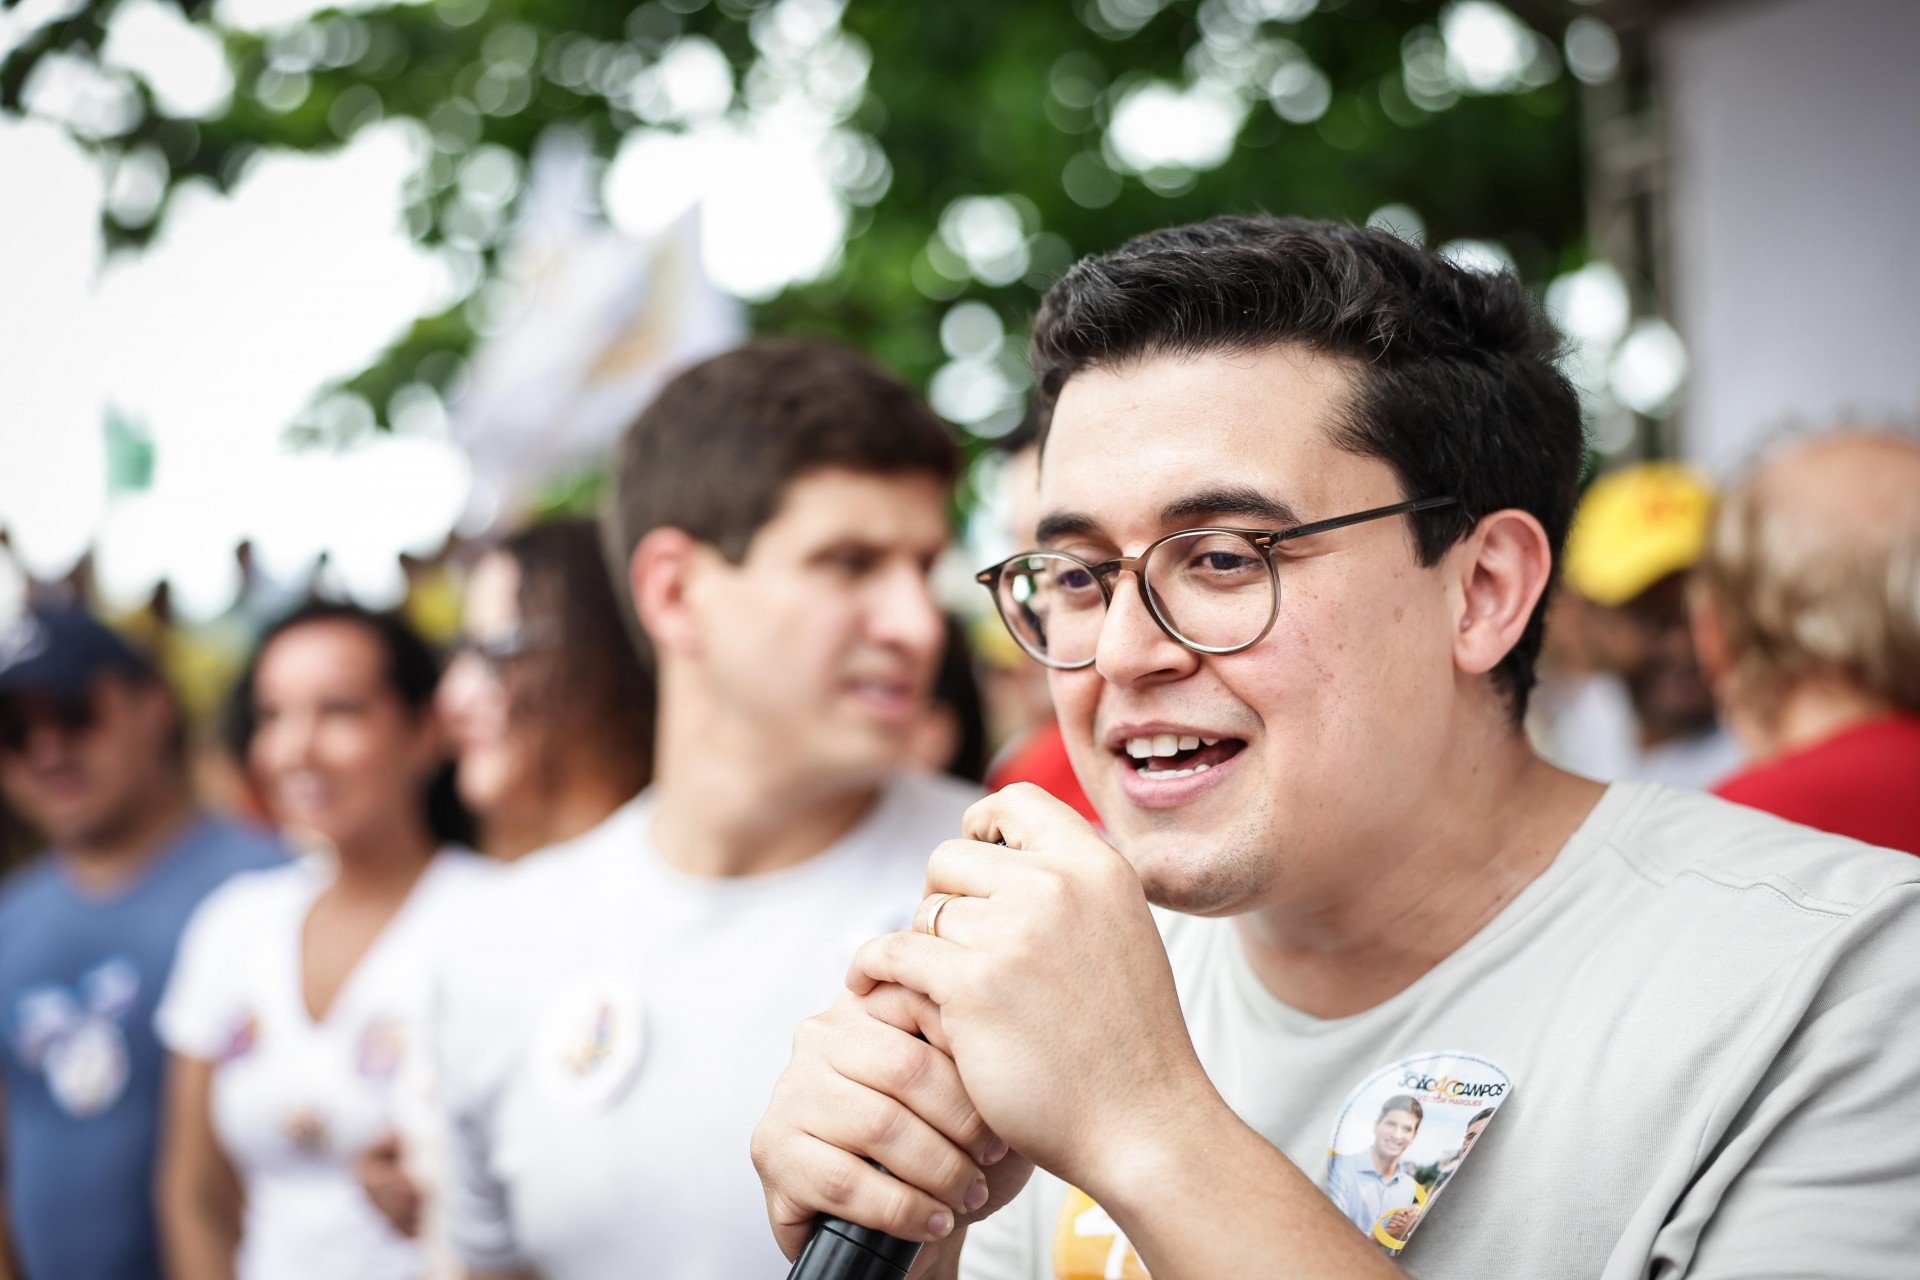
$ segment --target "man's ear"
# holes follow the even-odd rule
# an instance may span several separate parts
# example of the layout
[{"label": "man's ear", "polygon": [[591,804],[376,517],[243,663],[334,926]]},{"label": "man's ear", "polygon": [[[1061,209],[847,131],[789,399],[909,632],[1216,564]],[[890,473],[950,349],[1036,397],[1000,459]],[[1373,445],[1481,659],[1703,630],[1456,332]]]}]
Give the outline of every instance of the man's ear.
[{"label": "man's ear", "polygon": [[1459,566],[1460,612],[1454,648],[1455,667],[1465,674],[1480,675],[1492,671],[1518,643],[1551,578],[1552,556],[1549,539],[1539,521],[1527,512],[1506,508],[1483,517],[1457,552]]},{"label": "man's ear", "polygon": [[683,530],[663,526],[648,533],[638,542],[628,564],[630,592],[636,615],[658,655],[695,653],[702,640],[696,603],[698,574],[712,551]]}]

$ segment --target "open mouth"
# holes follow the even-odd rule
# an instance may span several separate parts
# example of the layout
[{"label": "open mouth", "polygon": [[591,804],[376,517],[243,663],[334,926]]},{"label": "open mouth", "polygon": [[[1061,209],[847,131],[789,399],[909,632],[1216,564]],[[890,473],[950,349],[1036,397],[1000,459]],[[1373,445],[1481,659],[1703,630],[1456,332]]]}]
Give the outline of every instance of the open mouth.
[{"label": "open mouth", "polygon": [[1170,734],[1127,738],[1116,753],[1126,759],[1140,777],[1152,780],[1170,780],[1195,776],[1223,763],[1239,753],[1247,745],[1243,739]]},{"label": "open mouth", "polygon": [[847,682],[845,688],[868,714],[890,724],[908,721],[919,714],[925,703],[925,697],[915,682],[877,677],[857,677]]}]

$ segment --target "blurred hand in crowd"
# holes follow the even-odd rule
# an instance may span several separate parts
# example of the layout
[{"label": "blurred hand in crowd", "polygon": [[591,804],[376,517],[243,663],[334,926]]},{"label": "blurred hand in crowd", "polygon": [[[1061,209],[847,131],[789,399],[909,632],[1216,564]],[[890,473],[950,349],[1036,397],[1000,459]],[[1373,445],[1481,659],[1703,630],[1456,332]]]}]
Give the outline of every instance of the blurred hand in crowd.
[{"label": "blurred hand in crowd", "polygon": [[355,1165],[356,1177],[381,1216],[403,1236],[413,1237],[418,1234],[425,1198],[405,1170],[405,1152],[398,1134],[391,1133],[361,1153]]}]

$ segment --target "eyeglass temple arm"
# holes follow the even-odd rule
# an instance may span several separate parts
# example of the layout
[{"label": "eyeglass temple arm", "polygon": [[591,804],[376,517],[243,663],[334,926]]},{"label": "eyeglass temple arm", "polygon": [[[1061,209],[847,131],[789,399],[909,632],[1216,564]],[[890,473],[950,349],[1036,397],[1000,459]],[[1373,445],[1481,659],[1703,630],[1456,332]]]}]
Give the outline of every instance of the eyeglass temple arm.
[{"label": "eyeglass temple arm", "polygon": [[1273,543],[1315,535],[1366,522],[1404,513],[1411,513],[1453,505],[1459,501],[1456,497],[1449,495],[1409,501],[1301,525],[1272,533],[1269,537]]}]

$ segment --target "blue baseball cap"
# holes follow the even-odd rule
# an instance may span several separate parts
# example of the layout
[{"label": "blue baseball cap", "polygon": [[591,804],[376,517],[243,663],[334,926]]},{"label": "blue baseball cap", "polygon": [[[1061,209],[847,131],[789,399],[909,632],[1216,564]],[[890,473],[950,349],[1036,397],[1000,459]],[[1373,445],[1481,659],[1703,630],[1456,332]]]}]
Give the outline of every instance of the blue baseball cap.
[{"label": "blue baseball cap", "polygon": [[0,696],[25,692],[67,697],[85,691],[102,672],[115,671],[138,676],[152,676],[154,666],[116,633],[84,610],[74,608],[58,610],[29,610],[0,625]]}]

